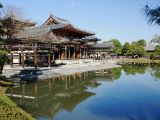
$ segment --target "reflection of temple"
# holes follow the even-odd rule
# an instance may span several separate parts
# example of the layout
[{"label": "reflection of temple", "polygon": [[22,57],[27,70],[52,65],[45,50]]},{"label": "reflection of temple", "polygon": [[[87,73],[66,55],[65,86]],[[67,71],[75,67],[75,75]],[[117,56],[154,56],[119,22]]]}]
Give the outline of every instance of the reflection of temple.
[{"label": "reflection of temple", "polygon": [[63,110],[72,111],[75,106],[89,97],[93,95],[95,95],[96,94],[88,91],[87,90],[88,87],[96,87],[100,84],[90,78],[90,73],[88,72],[86,73],[78,73],[74,75],[68,76],[63,76],[56,78],[50,79],[32,84],[22,85],[19,87],[12,88],[8,90],[8,96],[9,96],[21,107],[28,112],[32,114],[36,117],[42,116],[53,117],[58,111]]},{"label": "reflection of temple", "polygon": [[[87,88],[95,88],[101,84],[96,81],[103,80],[110,80],[114,81],[111,79],[110,74],[113,71],[110,69],[108,70],[101,70],[89,72],[82,73],[78,73],[73,75],[67,76],[63,76],[42,81],[37,82],[33,84],[30,84],[22,85],[18,87],[8,89],[8,93],[7,95],[11,97],[16,103],[26,111],[32,114],[33,114],[33,116],[37,118],[41,116],[50,117],[52,118],[55,114],[61,110],[63,110],[72,111],[74,107],[83,101],[92,96],[96,94],[88,91],[87,92]],[[113,74],[111,74],[111,75],[115,75]]]}]

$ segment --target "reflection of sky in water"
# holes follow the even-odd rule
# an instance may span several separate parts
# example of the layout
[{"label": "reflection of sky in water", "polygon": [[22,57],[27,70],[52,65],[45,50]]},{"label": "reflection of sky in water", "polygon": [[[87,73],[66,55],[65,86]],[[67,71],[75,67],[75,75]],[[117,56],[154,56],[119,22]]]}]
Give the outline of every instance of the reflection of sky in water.
[{"label": "reflection of sky in water", "polygon": [[96,93],[96,96],[93,96],[77,105],[73,110],[72,112],[68,112],[66,111],[60,112],[56,115],[54,119],[57,120],[160,120],[160,82],[158,81],[154,81],[150,74],[146,73],[143,75],[138,74],[134,75],[128,75],[126,76],[123,72],[119,80],[112,82],[107,82],[103,81],[101,85],[97,88],[93,88],[87,89],[90,91]]}]

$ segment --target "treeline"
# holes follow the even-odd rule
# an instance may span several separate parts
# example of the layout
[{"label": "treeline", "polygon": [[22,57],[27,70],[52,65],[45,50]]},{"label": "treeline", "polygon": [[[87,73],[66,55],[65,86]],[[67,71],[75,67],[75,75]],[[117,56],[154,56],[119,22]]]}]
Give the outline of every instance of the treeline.
[{"label": "treeline", "polygon": [[[112,39],[109,41],[104,42],[104,43],[111,42],[112,42],[114,47],[113,46],[112,53],[113,54],[117,56],[135,57],[150,57],[151,59],[155,59],[160,56],[160,37],[159,35],[155,35],[151,41],[149,41],[151,42],[147,44],[147,42],[143,39],[142,39],[135,41],[131,42],[133,43],[125,42],[123,46],[120,41],[116,39]],[[145,47],[148,45],[151,45],[152,43],[154,47],[155,44],[155,49],[153,51],[149,52],[146,49],[145,51]]]}]

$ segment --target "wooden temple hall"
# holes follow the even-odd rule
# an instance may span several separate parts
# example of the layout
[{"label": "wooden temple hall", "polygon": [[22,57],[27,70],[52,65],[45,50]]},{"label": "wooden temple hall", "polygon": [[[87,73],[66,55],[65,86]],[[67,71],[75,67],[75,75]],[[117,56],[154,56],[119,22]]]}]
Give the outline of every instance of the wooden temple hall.
[{"label": "wooden temple hall", "polygon": [[10,54],[11,65],[15,64],[19,64],[23,66],[24,68],[24,65],[36,65],[34,66],[43,65],[50,66],[50,65],[55,62],[53,61],[57,59],[63,60],[61,59],[78,59],[85,58],[89,57],[87,52],[89,47],[93,45],[99,40],[95,36],[94,38],[95,33],[82,30],[74,26],[69,22],[66,20],[57,17],[52,15],[41,25],[37,27],[35,22],[30,21],[28,20],[24,20],[13,15],[9,17],[8,16],[8,21],[10,21],[12,26],[9,30],[14,33],[13,38],[15,38],[15,42],[10,46],[11,53]]}]

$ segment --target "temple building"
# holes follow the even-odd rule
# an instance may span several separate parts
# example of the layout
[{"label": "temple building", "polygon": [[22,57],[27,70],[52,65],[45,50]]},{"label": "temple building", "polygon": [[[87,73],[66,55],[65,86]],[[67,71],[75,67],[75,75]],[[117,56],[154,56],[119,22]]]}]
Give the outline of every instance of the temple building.
[{"label": "temple building", "polygon": [[97,43],[99,40],[98,38],[94,37],[95,33],[83,30],[80,29],[74,26],[68,21],[57,17],[52,15],[50,15],[48,19],[41,25],[37,27],[35,22],[18,18],[13,15],[7,18],[10,23],[9,25],[13,27],[8,27],[8,32],[9,30],[11,34],[11,38],[15,38],[10,47],[10,62],[11,66],[14,64],[20,64],[23,68],[26,64],[27,65],[31,66],[32,65],[36,67],[39,66],[51,66],[55,59],[61,59],[59,60],[75,59],[88,58],[89,54],[89,48]]}]

